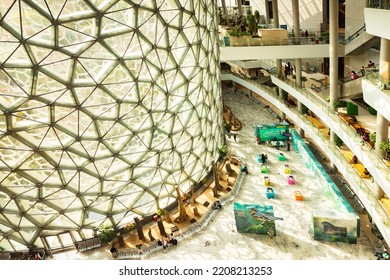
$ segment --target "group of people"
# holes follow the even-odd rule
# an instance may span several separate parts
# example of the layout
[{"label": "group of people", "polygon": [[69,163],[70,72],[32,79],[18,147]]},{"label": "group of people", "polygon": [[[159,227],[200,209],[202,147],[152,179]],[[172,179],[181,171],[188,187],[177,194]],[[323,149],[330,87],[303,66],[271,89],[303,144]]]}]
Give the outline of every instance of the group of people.
[{"label": "group of people", "polygon": [[348,73],[351,79],[354,80],[358,79],[359,77],[359,76],[356,72],[352,70],[352,71]]},{"label": "group of people", "polygon": [[[348,72],[348,74],[352,80],[355,80],[359,78],[359,76],[357,72],[353,70],[350,72]],[[361,77],[365,76],[365,73],[366,71],[364,66],[361,66],[361,68],[359,72],[361,75]],[[369,61],[367,68],[374,67],[375,65],[375,63],[371,61]]]},{"label": "group of people", "polygon": [[[303,37],[308,37],[309,35],[308,30],[302,31],[304,30],[300,29],[300,36]],[[294,35],[294,29],[292,29],[292,35],[294,38],[295,33]]]},{"label": "group of people", "polygon": [[215,210],[221,210],[222,209],[222,205],[220,201],[218,200],[214,202],[212,208]]},{"label": "group of people", "polygon": [[39,252],[35,252],[35,253],[26,254],[24,253],[20,254],[19,259],[20,260],[43,260],[44,258]]},{"label": "group of people", "polygon": [[365,130],[365,129],[361,127],[357,127],[359,128],[356,128],[356,131],[359,136],[360,134],[361,140],[362,138],[362,143],[367,142],[371,141],[370,140],[370,133]]},{"label": "group of people", "polygon": [[173,233],[171,233],[170,236],[166,235],[165,236],[162,240],[158,240],[157,243],[158,245],[163,247],[164,252],[167,252],[167,249],[170,244],[175,245],[176,247],[177,243],[177,239],[174,238]]},{"label": "group of people", "polygon": [[[280,141],[275,137],[274,136],[273,141],[276,141],[275,146],[277,150],[279,150],[281,145]],[[286,142],[287,150],[288,151],[290,151],[291,145],[289,141]]]},{"label": "group of people", "polygon": [[289,61],[288,61],[286,65],[284,67],[284,73],[286,77],[289,75],[293,75],[294,71],[294,65],[293,67]]}]

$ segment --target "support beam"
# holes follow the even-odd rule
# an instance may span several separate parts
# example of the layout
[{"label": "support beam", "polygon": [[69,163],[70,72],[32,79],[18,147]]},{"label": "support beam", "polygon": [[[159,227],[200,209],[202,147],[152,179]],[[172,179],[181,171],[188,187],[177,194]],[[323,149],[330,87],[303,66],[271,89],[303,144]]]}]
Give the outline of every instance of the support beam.
[{"label": "support beam", "polygon": [[[330,104],[334,104],[334,102],[338,101],[339,97],[338,88],[338,28],[339,24],[338,15],[338,1],[329,1],[329,11],[330,17],[329,34],[330,40],[329,44],[330,62],[329,68],[330,72]],[[329,106],[330,110],[334,111],[334,106]]]}]

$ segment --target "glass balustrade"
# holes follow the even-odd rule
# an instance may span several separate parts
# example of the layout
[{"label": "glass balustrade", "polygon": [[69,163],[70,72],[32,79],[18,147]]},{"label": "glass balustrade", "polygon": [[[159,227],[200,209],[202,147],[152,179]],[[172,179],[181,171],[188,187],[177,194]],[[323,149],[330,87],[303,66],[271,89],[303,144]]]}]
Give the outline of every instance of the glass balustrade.
[{"label": "glass balustrade", "polygon": [[[331,119],[341,127],[347,134],[347,135],[357,143],[362,142],[359,136],[353,128],[345,123],[341,118],[339,118],[338,114],[329,108],[328,102],[314,95],[310,92],[305,89],[298,86],[292,81],[286,80],[282,81],[287,84],[291,87],[298,91],[298,92],[304,96],[314,104]],[[375,151],[370,145],[363,145],[362,150],[366,152],[367,156],[370,156],[375,164],[376,167],[383,171],[386,179],[390,181],[390,171],[385,162]],[[277,78],[276,76],[273,77]]]},{"label": "glass balustrade", "polygon": [[[345,169],[350,177],[353,181],[353,186],[356,186],[354,190],[356,192],[360,191],[364,194],[373,210],[374,209],[385,225],[390,225],[390,218],[389,216],[380,203],[373,192],[369,182],[360,177],[359,173],[353,168],[349,162],[344,156],[338,147],[327,138],[320,129],[313,125],[305,115],[299,112],[297,108],[289,107],[289,110],[295,114],[302,122],[309,126],[320,140],[322,146],[326,146],[333,154],[335,158]],[[319,107],[330,117],[346,131],[351,138],[357,138],[356,132],[350,128],[338,117],[336,113],[332,112],[328,106],[324,106],[324,101],[301,88],[289,81],[284,81],[297,90]],[[268,87],[261,84],[255,80],[243,78],[235,74],[229,73],[248,83],[253,85],[274,98],[275,100],[278,100],[278,96],[276,92]],[[373,153],[373,149],[366,145],[363,146],[370,159],[380,161],[378,155]],[[383,172],[385,172],[386,178],[389,179],[389,170],[386,165],[384,169],[379,169]],[[375,165],[381,166],[381,162]],[[360,137],[358,141],[360,143]],[[272,103],[277,104],[277,102]]]},{"label": "glass balustrade", "polygon": [[[372,67],[370,68],[366,68],[366,73],[364,77],[364,79],[368,81],[376,87],[381,90],[390,90],[390,82],[389,78],[384,78],[380,75],[379,68],[380,67]],[[390,93],[390,92],[388,92],[384,91],[384,93],[389,95]]]}]

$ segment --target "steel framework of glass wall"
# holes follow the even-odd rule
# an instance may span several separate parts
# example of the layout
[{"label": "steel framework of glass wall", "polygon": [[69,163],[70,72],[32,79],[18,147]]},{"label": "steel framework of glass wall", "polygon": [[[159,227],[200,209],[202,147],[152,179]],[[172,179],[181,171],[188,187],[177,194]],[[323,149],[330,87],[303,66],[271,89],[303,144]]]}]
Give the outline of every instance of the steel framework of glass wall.
[{"label": "steel framework of glass wall", "polygon": [[39,237],[70,231],[77,232],[81,238],[91,236],[94,229],[103,224],[118,226],[166,207],[175,201],[175,186],[186,192],[206,175],[210,168],[211,161],[217,157],[217,151],[223,140],[216,5],[213,0],[67,0],[2,0],[0,6],[0,247],[9,250],[17,250],[26,246],[43,246]]}]

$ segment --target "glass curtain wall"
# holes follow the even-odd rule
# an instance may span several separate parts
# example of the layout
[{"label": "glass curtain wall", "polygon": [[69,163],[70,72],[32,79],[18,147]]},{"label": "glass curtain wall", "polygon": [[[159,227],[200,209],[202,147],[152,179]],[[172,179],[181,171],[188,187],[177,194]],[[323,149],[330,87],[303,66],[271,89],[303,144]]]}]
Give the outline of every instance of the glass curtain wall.
[{"label": "glass curtain wall", "polygon": [[0,246],[6,250],[15,250],[31,245],[42,246],[39,237],[73,231],[85,238],[92,235],[93,231],[104,223],[116,227],[154,213],[157,209],[166,207],[175,201],[175,187],[179,186],[184,193],[209,173],[211,161],[218,157],[218,148],[223,142],[216,3],[209,0],[1,0],[0,5]]}]

